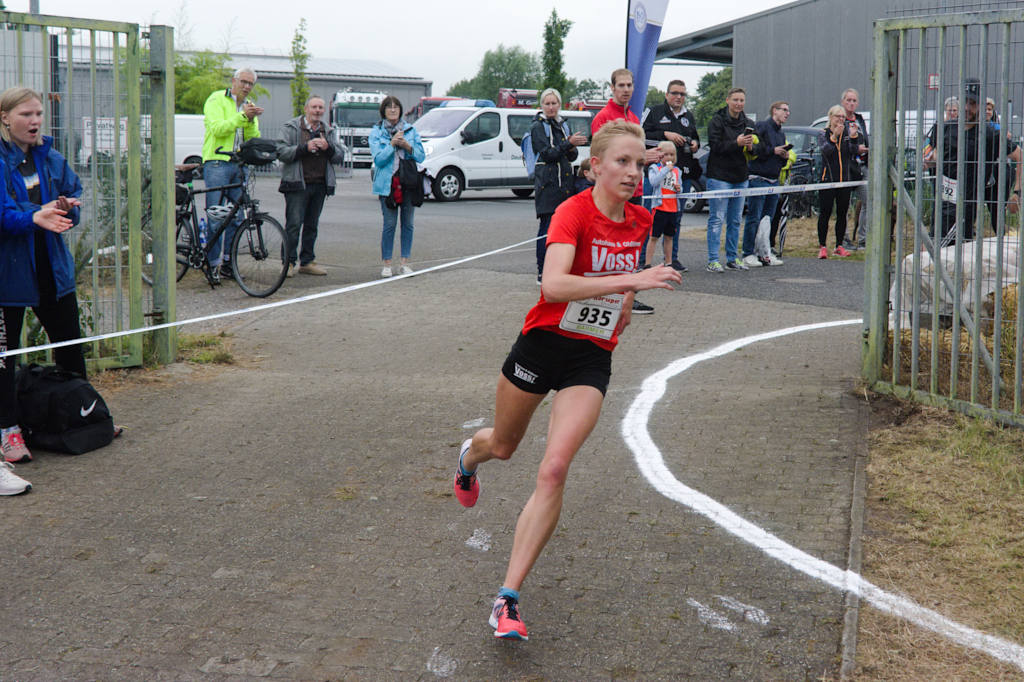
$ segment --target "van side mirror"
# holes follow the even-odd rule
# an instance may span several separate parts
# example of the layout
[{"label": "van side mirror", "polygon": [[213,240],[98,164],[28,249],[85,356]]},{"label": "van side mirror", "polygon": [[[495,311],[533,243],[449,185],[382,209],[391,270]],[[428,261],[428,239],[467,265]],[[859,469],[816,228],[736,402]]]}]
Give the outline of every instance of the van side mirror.
[{"label": "van side mirror", "polygon": [[460,137],[463,144],[470,144],[472,140],[471,134],[466,130],[462,130],[460,133]]}]

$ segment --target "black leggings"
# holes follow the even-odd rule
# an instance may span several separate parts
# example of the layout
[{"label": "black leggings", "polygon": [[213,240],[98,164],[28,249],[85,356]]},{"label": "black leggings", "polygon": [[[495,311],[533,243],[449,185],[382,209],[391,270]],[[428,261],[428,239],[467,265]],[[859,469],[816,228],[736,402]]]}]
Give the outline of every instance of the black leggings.
[{"label": "black leggings", "polygon": [[[42,300],[40,304],[32,308],[51,342],[56,342],[80,338],[77,297],[74,291],[59,299]],[[15,378],[15,367],[20,356],[0,357],[0,428],[7,428],[18,424],[18,417]],[[20,348],[20,338],[24,320],[25,307],[0,307],[0,351]],[[80,344],[53,349],[54,361],[64,369],[86,376],[86,366]]]},{"label": "black leggings", "polygon": [[852,188],[847,187],[843,188],[820,190],[819,195],[818,240],[820,246],[825,246],[828,232],[828,223],[832,213],[833,203],[835,204],[836,212],[835,232],[836,238],[836,247],[841,246],[845,237],[847,215],[849,207]]}]

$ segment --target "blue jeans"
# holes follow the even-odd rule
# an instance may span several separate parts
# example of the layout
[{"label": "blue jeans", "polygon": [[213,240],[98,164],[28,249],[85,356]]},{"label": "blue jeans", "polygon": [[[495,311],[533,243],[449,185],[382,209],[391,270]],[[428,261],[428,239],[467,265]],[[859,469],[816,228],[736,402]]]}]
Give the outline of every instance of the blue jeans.
[{"label": "blue jeans", "polygon": [[546,252],[546,237],[553,214],[546,214],[539,217],[538,239],[536,243],[536,256],[538,277],[542,276]]},{"label": "blue jeans", "polygon": [[[232,162],[212,160],[205,162],[203,166],[204,182],[206,187],[213,187],[237,183],[246,181],[240,165]],[[230,225],[228,225],[223,234],[223,243],[220,238],[210,246],[208,258],[211,265],[220,265],[222,261],[222,245],[224,251],[229,251],[236,229],[241,223],[241,211],[239,211]],[[242,186],[223,191],[216,190],[206,193],[206,208],[222,203],[222,197],[226,197],[236,203],[240,201],[242,190]],[[209,235],[213,235],[221,222],[210,219],[207,215],[207,229]]]},{"label": "blue jeans", "polygon": [[[739,238],[739,229],[744,201],[744,196],[727,198],[709,199],[709,214],[707,232],[708,263],[718,261],[721,244],[721,228],[724,220],[726,223],[726,262],[731,262],[737,258],[737,250]],[[732,189],[746,189],[749,182],[734,183],[708,178],[706,187],[708,191]]]},{"label": "blue jeans", "polygon": [[[746,202],[747,210],[744,228],[742,247],[742,255],[745,257],[755,252],[755,240],[760,221],[764,216],[773,217],[779,200],[779,194],[770,194],[772,195],[748,196]],[[749,183],[750,188],[777,186],[778,182],[772,182],[756,176],[751,176]]]},{"label": "blue jeans", "polygon": [[413,235],[413,219],[415,207],[408,201],[403,202],[398,208],[391,209],[386,206],[386,196],[379,196],[383,218],[383,225],[381,246],[382,260],[391,261],[393,252],[394,238],[399,212],[401,212],[401,234],[400,239],[401,247],[401,258],[406,259],[410,258]]},{"label": "blue jeans", "polygon": [[[672,244],[672,262],[678,261],[678,252],[680,237],[681,220],[684,210],[685,199],[679,197],[678,202],[678,210],[675,214],[675,224],[676,232]],[[691,191],[692,183],[691,179],[683,179],[681,184],[683,193],[687,193]]]}]

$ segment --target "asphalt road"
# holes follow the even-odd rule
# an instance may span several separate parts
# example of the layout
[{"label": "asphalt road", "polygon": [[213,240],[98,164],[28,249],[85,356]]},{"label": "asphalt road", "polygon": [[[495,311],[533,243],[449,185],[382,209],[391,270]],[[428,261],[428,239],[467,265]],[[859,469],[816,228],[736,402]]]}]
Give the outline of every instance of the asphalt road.
[{"label": "asphalt road", "polygon": [[[380,216],[364,175],[345,182],[324,215],[319,259],[329,276],[294,276],[271,301],[369,281],[376,283],[345,294],[221,320],[212,326],[229,331],[237,363],[227,368],[178,364],[134,377],[104,396],[126,433],[107,448],[75,458],[41,452],[17,471],[36,486],[30,494],[2,500],[7,517],[1,559],[7,586],[0,594],[0,679],[22,682],[62,680],[605,680],[797,680],[835,676],[841,656],[845,595],[759,549],[757,538],[727,531],[720,518],[658,491],[675,480],[716,501],[776,539],[845,570],[850,550],[855,464],[864,457],[866,412],[852,390],[859,368],[859,326],[850,324],[753,342],[717,357],[707,351],[749,335],[858,316],[851,302],[827,303],[857,281],[854,264],[793,260],[778,268],[713,276],[694,267],[679,290],[645,293],[656,314],[634,318],[619,347],[601,420],[574,462],[559,527],[523,588],[522,608],[530,642],[495,641],[486,619],[507,560],[517,515],[533,486],[550,402],[541,405],[515,457],[483,466],[481,499],[472,510],[461,509],[451,493],[458,443],[492,418],[497,370],[536,295],[532,245],[412,278],[378,281]],[[490,192],[453,204],[426,203],[418,213],[412,265],[420,269],[532,237],[532,202]],[[211,290],[192,272],[179,292],[179,317],[258,304],[230,284]],[[669,378],[641,424],[630,409],[657,372],[700,353],[704,360]],[[654,475],[642,466],[656,451],[627,447],[625,430],[648,432],[665,470]],[[269,178],[258,187],[267,209],[282,217],[283,205]],[[693,240],[686,263],[700,266],[700,242]]]}]

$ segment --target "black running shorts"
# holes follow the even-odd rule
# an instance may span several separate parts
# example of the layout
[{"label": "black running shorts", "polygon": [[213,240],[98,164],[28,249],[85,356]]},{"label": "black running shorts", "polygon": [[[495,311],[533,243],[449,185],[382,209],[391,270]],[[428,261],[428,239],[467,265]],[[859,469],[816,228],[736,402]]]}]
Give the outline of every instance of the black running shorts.
[{"label": "black running shorts", "polygon": [[569,338],[547,330],[532,329],[526,335],[520,334],[503,365],[502,374],[517,387],[526,392],[541,394],[571,386],[584,385],[595,387],[605,395],[611,374],[611,351],[602,348],[587,340]]},{"label": "black running shorts", "polygon": [[651,237],[655,239],[664,236],[671,237],[675,236],[676,231],[675,222],[675,213],[665,211],[655,210],[653,218]]}]

